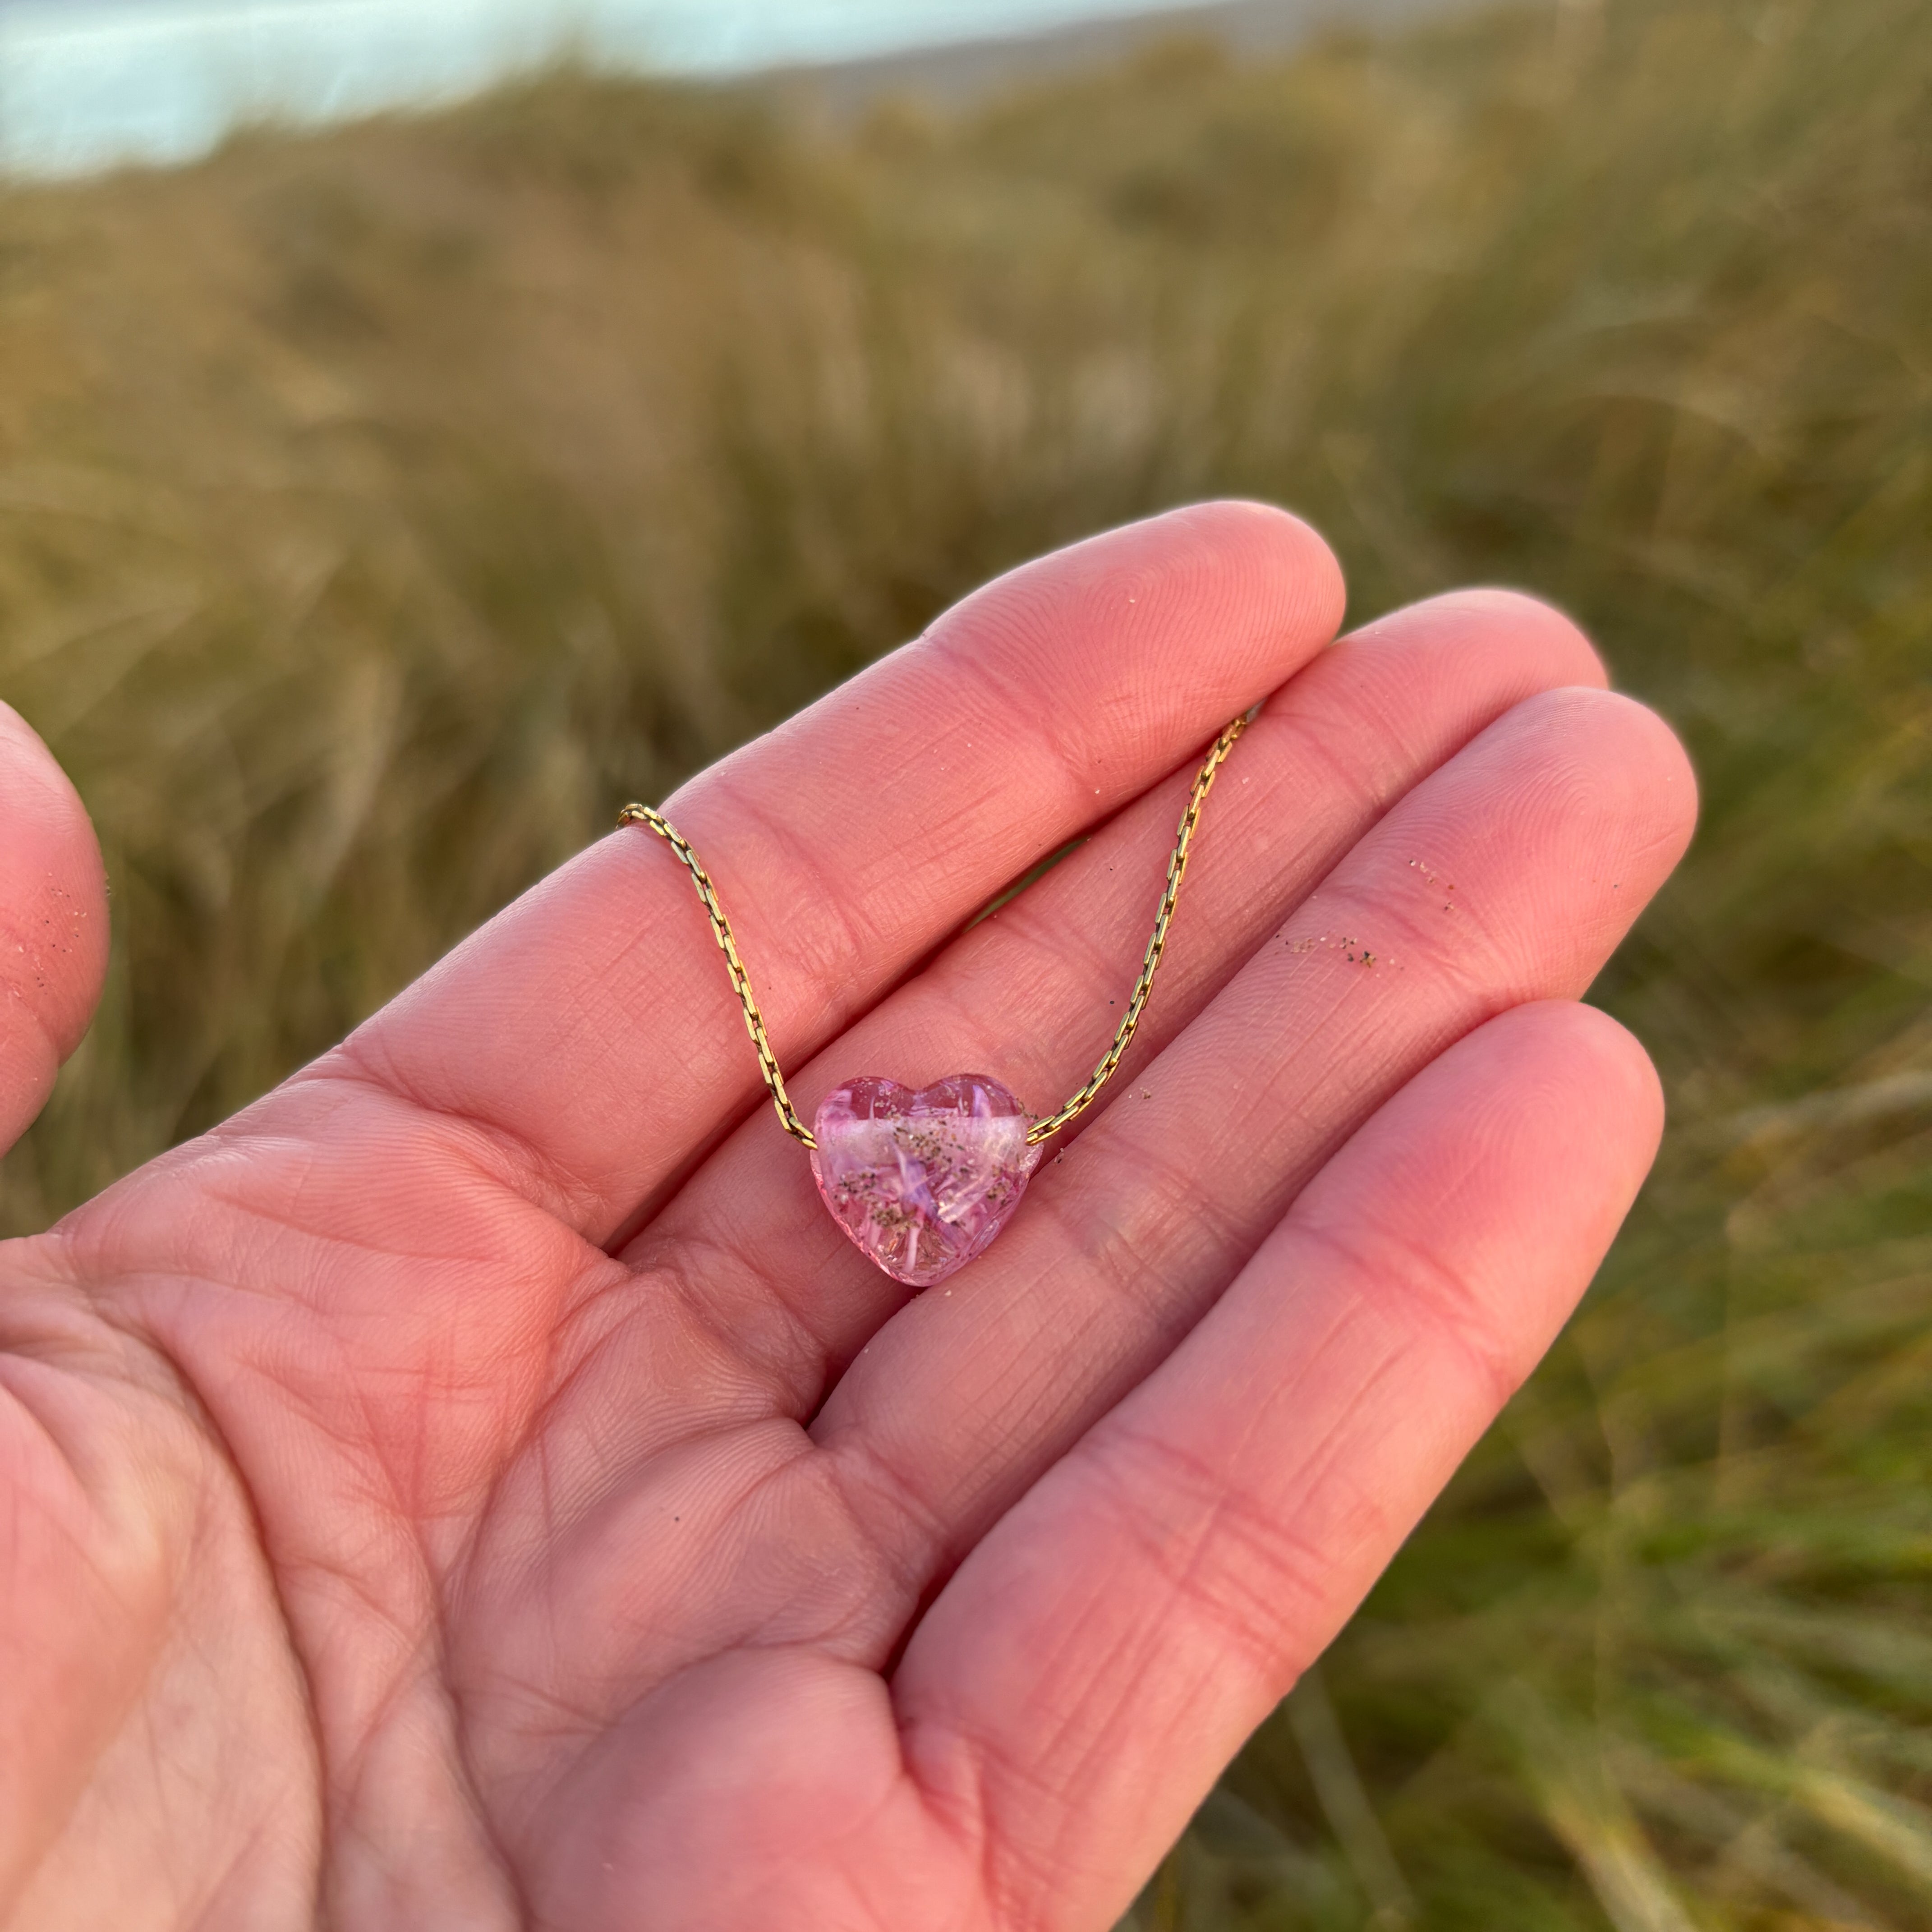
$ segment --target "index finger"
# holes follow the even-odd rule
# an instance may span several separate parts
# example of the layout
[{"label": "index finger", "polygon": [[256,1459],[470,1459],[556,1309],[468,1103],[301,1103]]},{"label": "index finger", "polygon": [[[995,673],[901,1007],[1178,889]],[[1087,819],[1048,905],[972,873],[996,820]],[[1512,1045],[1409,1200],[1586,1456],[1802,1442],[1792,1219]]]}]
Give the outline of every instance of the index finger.
[{"label": "index finger", "polygon": [[[1340,570],[1321,538],[1296,518],[1259,504],[1214,503],[1172,513],[1081,543],[1004,576],[942,617],[920,639],[689,783],[668,809],[712,873],[738,935],[781,1062],[796,1064],[836,1035],[1006,884],[1172,770],[1230,718],[1266,695],[1333,637],[1343,610]],[[606,839],[524,896],[310,1072],[374,1079],[426,1111],[489,1134],[512,1184],[596,1241],[606,1241],[761,1095],[758,1073],[726,975],[686,874],[651,834],[634,830]]]}]

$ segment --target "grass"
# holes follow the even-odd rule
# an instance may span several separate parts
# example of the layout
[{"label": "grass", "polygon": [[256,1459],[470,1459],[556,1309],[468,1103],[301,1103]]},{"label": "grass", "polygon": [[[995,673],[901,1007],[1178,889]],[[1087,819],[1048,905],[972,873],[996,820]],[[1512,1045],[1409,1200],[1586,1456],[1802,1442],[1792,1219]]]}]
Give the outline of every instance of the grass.
[{"label": "grass", "polygon": [[990,572],[1093,527],[1209,491],[1268,495],[1316,517],[1349,566],[1357,615],[1468,578],[1524,583],[1564,602],[1693,745],[1708,800],[1698,847],[1596,995],[1642,1034],[1664,1069],[1674,1124],[1658,1175],[1579,1320],[1320,1669],[1254,1740],[1136,1911],[1141,1928],[1734,1928],[1932,1926],[1932,14],[1916,0],[1569,0],[1238,67],[1192,43],[944,119],[900,104],[844,128],[768,98],[550,76],[448,116],[301,139],[256,134],[195,170],[0,194],[0,688],[48,736],[97,813],[115,882],[118,950],[103,1016],[40,1124],[0,1171],[0,1224],[25,1229],[237,1105],[337,1036],[495,906],[608,821],[900,639]]}]

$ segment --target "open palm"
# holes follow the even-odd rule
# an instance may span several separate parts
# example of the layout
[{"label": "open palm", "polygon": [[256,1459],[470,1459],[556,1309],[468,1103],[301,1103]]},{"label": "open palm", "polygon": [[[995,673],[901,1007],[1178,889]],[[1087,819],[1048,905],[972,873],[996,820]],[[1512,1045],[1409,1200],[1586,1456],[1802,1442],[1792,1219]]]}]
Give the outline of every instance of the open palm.
[{"label": "open palm", "polygon": [[[1318,539],[1280,512],[1222,504],[1101,537],[1000,580],[854,683],[694,781],[669,807],[723,892],[802,1109],[850,1076],[992,1073],[1042,1112],[1077,1084],[1110,1036],[1135,970],[1194,762],[1227,718],[1266,699],[1209,804],[1160,986],[1123,1073],[1051,1154],[1000,1243],[944,1288],[914,1299],[847,1244],[769,1109],[718,956],[684,873],[646,831],[614,833],[532,891],[316,1066],[0,1259],[0,1922],[32,1928],[516,1927],[896,1932],[1106,1927],[1244,1738],[1333,1635],[1588,1282],[1654,1150],[1660,1103],[1641,1050],[1576,998],[1682,850],[1694,807],[1681,752],[1553,612],[1504,592],[1464,593],[1409,609],[1331,647],[1341,585]],[[0,742],[3,1124],[17,1133],[86,1024],[105,953],[98,860],[79,801],[17,723]],[[967,923],[1010,881],[1083,832],[1087,843],[992,919]]]}]

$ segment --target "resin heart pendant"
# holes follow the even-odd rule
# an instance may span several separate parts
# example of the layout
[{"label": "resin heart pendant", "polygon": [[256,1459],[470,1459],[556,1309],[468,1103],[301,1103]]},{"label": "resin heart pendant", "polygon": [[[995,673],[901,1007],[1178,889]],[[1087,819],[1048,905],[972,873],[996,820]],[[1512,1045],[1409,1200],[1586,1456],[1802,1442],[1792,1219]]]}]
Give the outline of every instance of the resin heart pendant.
[{"label": "resin heart pendant", "polygon": [[814,1122],[812,1167],[820,1192],[834,1218],[862,1252],[888,1274],[914,1288],[927,1288],[946,1279],[988,1247],[1010,1219],[1045,1150],[1026,1141],[1031,1121],[1012,1092],[987,1076],[959,1074],[915,1092],[892,1080],[868,1076],[848,1082],[825,1096]]}]

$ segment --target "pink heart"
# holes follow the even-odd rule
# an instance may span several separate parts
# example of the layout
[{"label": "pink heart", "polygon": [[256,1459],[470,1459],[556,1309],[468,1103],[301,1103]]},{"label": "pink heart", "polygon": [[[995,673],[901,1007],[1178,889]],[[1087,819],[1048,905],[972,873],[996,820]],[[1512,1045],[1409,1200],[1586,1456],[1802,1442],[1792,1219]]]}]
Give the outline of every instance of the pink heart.
[{"label": "pink heart", "polygon": [[962,1074],[915,1092],[892,1080],[868,1076],[851,1081],[825,1096],[814,1122],[813,1174],[829,1210],[855,1244],[886,1274],[916,1289],[930,1287],[948,1277],[989,1246],[1016,1210],[1044,1149],[1026,1142],[1031,1120],[1010,1090],[986,1076]]}]

